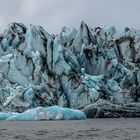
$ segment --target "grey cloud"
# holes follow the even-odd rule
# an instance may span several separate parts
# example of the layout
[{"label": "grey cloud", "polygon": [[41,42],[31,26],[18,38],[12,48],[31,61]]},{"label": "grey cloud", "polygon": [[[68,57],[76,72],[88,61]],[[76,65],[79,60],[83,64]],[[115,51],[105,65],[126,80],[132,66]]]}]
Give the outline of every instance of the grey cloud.
[{"label": "grey cloud", "polygon": [[0,30],[3,30],[9,22],[22,22],[27,25],[32,24],[36,25],[40,25],[42,26],[51,33],[56,33],[60,31],[63,26],[73,27],[77,27],[78,26],[80,21],[83,20],[93,27],[97,26],[101,26],[108,25],[108,26],[113,25],[119,28],[122,27],[128,26],[138,28],[140,28],[140,23],[139,16],[140,10],[139,6],[140,2],[139,0],[0,0]]}]

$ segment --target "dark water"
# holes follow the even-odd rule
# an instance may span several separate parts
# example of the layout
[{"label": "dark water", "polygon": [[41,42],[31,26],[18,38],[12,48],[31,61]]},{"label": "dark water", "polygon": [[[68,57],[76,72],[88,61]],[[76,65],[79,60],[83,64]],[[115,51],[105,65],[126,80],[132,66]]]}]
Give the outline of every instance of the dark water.
[{"label": "dark water", "polygon": [[126,119],[120,118],[122,119],[96,119],[77,121],[26,121],[22,121],[4,122],[0,122],[0,140],[93,140],[140,140],[140,119]]}]

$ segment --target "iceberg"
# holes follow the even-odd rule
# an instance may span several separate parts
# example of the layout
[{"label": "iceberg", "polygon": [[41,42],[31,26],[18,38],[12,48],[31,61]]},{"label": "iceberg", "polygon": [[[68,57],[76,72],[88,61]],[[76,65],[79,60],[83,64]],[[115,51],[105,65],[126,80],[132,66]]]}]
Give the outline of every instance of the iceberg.
[{"label": "iceberg", "polygon": [[68,108],[64,108],[57,106],[50,106],[52,107],[42,108],[44,107],[39,107],[32,109],[26,111],[22,113],[8,114],[5,113],[4,115],[0,116],[0,118],[7,120],[22,121],[31,121],[36,120],[34,121],[41,120],[81,120],[86,119],[86,116],[82,111],[70,109]]}]

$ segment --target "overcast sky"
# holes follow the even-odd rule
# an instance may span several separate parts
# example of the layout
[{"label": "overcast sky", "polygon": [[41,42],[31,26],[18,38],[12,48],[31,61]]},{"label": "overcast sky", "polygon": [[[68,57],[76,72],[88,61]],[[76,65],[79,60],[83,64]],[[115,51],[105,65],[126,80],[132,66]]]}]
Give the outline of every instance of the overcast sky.
[{"label": "overcast sky", "polygon": [[63,26],[72,27],[78,27],[80,23],[81,20],[83,20],[88,24],[93,27],[98,26],[102,26],[106,25],[108,26],[113,25],[119,28],[127,26],[132,27],[139,29],[140,29],[140,0],[0,0],[0,31],[2,31],[6,26],[9,22],[22,22],[26,25],[32,24],[36,25],[40,25],[44,27],[49,33],[56,33],[60,31]]}]

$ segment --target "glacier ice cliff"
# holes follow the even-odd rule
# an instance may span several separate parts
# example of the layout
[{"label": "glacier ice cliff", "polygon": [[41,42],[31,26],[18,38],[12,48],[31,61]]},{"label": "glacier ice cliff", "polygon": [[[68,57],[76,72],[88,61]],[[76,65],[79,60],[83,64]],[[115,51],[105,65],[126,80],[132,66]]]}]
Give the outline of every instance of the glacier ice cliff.
[{"label": "glacier ice cliff", "polygon": [[[112,113],[112,105],[121,106],[120,110],[132,110],[131,106],[135,105],[132,115],[128,114],[133,117],[138,108],[140,100],[140,31],[138,30],[126,28],[122,31],[118,31],[113,27],[109,27],[99,28],[101,27],[92,28],[82,21],[80,25],[79,29],[63,27],[60,33],[56,35],[49,34],[43,27],[31,25],[28,27],[21,23],[10,23],[5,30],[0,36],[0,109],[3,117],[9,118],[7,117],[16,112],[21,113],[27,110],[42,107],[46,108],[47,107],[57,105],[61,107],[65,107],[75,109],[83,109],[87,113],[84,108],[88,107],[92,113],[99,108],[104,112],[109,111],[102,108],[106,102],[110,105],[110,112]],[[103,101],[102,105],[92,107],[99,102]],[[10,113],[5,115],[4,112],[12,112]],[[97,114],[90,116],[94,117],[98,115]]]}]

